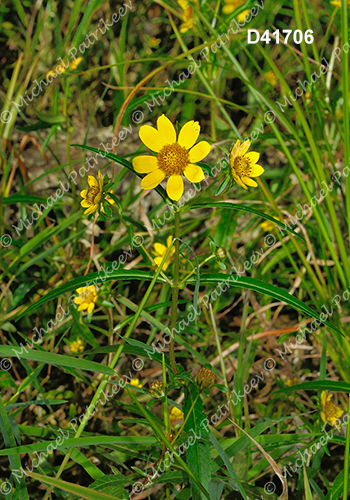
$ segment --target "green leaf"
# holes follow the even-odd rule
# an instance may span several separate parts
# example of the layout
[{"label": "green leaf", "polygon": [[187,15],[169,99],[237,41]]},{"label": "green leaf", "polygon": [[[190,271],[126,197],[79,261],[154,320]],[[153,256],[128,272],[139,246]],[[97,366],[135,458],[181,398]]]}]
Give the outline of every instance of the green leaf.
[{"label": "green leaf", "polygon": [[0,348],[0,355],[7,357],[15,356],[22,358],[55,365],[58,366],[75,368],[81,370],[87,370],[112,376],[116,373],[109,367],[96,362],[81,359],[58,354],[56,354],[44,351],[37,351],[33,349],[19,348],[1,345]]},{"label": "green leaf", "polygon": [[[200,281],[201,286],[208,284],[216,284],[220,283],[223,286],[245,288],[250,289],[269,296],[280,301],[284,301],[289,305],[316,319],[323,324],[328,326],[343,336],[343,333],[338,328],[334,326],[327,320],[323,320],[319,314],[315,312],[303,302],[290,294],[286,291],[270,284],[249,277],[237,275],[228,275],[217,273],[202,273]],[[187,281],[187,283],[194,284],[195,282],[194,278],[190,277]]]},{"label": "green leaf", "polygon": [[[198,388],[196,384],[191,384],[185,391],[185,397],[183,406],[185,423],[184,430],[193,438],[194,442],[191,446],[187,447],[186,453],[188,466],[204,488],[208,491],[209,484],[211,479],[211,473],[210,466],[211,462],[210,453],[209,432],[204,411],[203,402],[200,397]],[[193,500],[205,500],[204,496],[192,479],[190,479],[192,490],[192,496]]]},{"label": "green leaf", "polygon": [[36,114],[39,118],[41,120],[52,125],[53,124],[64,123],[67,121],[67,117],[66,117],[62,115],[56,115],[56,116],[49,114],[47,114],[37,110],[34,105],[34,110]]},{"label": "green leaf", "polygon": [[221,208],[247,212],[252,213],[264,219],[272,222],[276,225],[293,234],[300,239],[305,242],[304,238],[293,230],[289,229],[288,226],[268,215],[254,209],[249,206],[236,204],[225,202],[207,202],[203,203],[195,203],[191,205],[185,205],[180,211],[186,211],[194,209],[215,208]]},{"label": "green leaf", "polygon": [[39,130],[43,130],[51,127],[53,125],[47,122],[48,121],[38,120],[40,121],[36,122],[33,124],[23,127],[15,127],[19,130],[25,132],[30,132]]},{"label": "green leaf", "polygon": [[350,393],[350,384],[342,381],[327,380],[318,381],[306,382],[288,387],[284,387],[284,388],[274,392],[274,394],[289,392],[293,392],[299,390],[326,390],[334,392],[341,392]]},{"label": "green leaf", "polygon": [[2,198],[2,203],[5,204],[26,203],[39,203],[45,201],[44,199],[37,196],[31,195],[27,195],[15,194],[10,196]]},{"label": "green leaf", "polygon": [[[101,272],[91,273],[85,276],[81,276],[73,280],[68,282],[54,290],[51,291],[46,295],[32,304],[23,312],[19,315],[18,320],[25,315],[41,306],[65,293],[75,291],[77,288],[86,286],[88,284],[101,284],[107,281],[116,280],[142,280],[151,281],[154,277],[154,273],[150,272],[134,270],[124,270],[122,269],[111,272],[106,278],[105,273]],[[164,278],[158,277],[158,282],[165,282]]]},{"label": "green leaf", "polygon": [[111,496],[105,493],[98,491],[98,492],[88,488],[57,479],[47,476],[39,474],[34,473],[26,472],[26,474],[36,480],[41,482],[41,483],[50,485],[72,494],[74,494],[87,500],[122,500],[120,497],[119,499],[115,496]]},{"label": "green leaf", "polygon": [[[62,443],[56,440],[50,441],[43,441],[31,444],[8,448],[0,450],[0,456],[5,456],[17,454],[46,451],[49,445],[53,446],[54,448],[63,449],[72,447],[76,447],[103,446],[108,447],[113,444],[123,445],[127,444],[134,447],[138,445],[154,445],[157,441],[154,437],[150,436],[104,436],[94,436],[79,438],[73,438],[63,439],[62,436],[58,436],[62,441]],[[62,431],[63,435],[64,437],[64,431]]]}]

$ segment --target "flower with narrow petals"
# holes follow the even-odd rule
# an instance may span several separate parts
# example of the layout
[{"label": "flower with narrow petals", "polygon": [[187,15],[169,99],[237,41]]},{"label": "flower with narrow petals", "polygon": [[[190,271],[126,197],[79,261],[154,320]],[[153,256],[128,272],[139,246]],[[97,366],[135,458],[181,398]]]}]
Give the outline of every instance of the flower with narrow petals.
[{"label": "flower with narrow petals", "polygon": [[202,168],[194,164],[201,161],[209,154],[211,147],[209,143],[205,141],[200,142],[195,145],[200,132],[200,127],[199,123],[192,120],[186,123],[181,129],[177,139],[175,128],[169,119],[163,114],[157,119],[157,129],[145,124],[140,128],[139,135],[142,142],[150,149],[156,152],[158,156],[139,156],[133,159],[133,166],[136,172],[149,174],[142,179],[141,184],[141,189],[152,189],[158,186],[167,176],[169,177],[166,188],[168,196],[173,200],[178,201],[183,194],[184,188],[183,175],[191,182],[196,183],[200,182],[205,178]]},{"label": "flower with narrow petals", "polygon": [[177,408],[178,407],[173,406],[171,411],[169,415],[170,421],[171,423],[175,421],[180,420],[184,418],[184,415],[182,411]]},{"label": "flower with narrow petals", "polygon": [[[155,243],[154,246],[156,258],[155,256],[154,260],[155,264],[156,262],[157,267],[159,267],[172,242],[172,236],[170,235],[167,239],[167,246],[164,245],[160,243]],[[175,251],[174,245],[171,249],[169,254],[163,266],[163,268],[161,269],[165,271],[170,264],[172,260],[172,257]]]},{"label": "flower with narrow petals", "polygon": [[[180,33],[184,33],[188,31],[193,28],[194,22],[193,9],[192,7],[187,0],[178,0],[178,5],[182,8],[183,12],[182,17],[182,21],[183,21],[180,27]],[[194,0],[195,3],[197,7],[199,7],[198,0]]]},{"label": "flower with narrow petals", "polygon": [[83,60],[83,57],[78,57],[78,58],[71,62],[70,65],[70,69],[73,70],[77,69],[77,68],[82,60]]},{"label": "flower with narrow petals", "polygon": [[91,314],[94,308],[97,300],[97,290],[95,285],[91,285],[84,287],[79,288],[75,291],[80,295],[72,300],[79,305],[78,311],[87,310]]},{"label": "flower with narrow petals", "polygon": [[322,391],[321,396],[321,411],[320,416],[324,423],[328,423],[329,425],[337,427],[337,421],[343,414],[345,412],[332,401],[333,394],[329,394],[327,397],[327,391]]},{"label": "flower with narrow petals", "polygon": [[73,341],[70,346],[70,350],[72,354],[75,353],[83,352],[84,351],[84,347],[83,343],[81,339],[79,339],[74,341]]},{"label": "flower with narrow petals", "polygon": [[250,146],[250,140],[243,141],[242,145],[238,139],[231,152],[230,159],[230,167],[232,178],[241,186],[246,190],[248,186],[257,187],[257,183],[249,177],[258,177],[265,171],[261,166],[256,164],[260,157],[260,154],[256,152],[247,153]]},{"label": "flower with narrow petals", "polygon": [[88,183],[90,187],[84,190],[80,193],[83,198],[81,202],[81,206],[88,209],[84,213],[85,215],[89,215],[97,210],[102,200],[103,192],[103,185],[104,183],[102,175],[100,171],[98,171],[98,182],[94,176],[88,176]]}]

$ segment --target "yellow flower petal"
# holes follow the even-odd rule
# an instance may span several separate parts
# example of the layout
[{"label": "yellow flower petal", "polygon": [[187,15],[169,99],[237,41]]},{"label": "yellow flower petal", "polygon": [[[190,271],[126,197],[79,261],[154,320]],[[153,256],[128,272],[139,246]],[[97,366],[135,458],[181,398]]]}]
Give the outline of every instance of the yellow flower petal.
[{"label": "yellow flower petal", "polygon": [[246,185],[242,182],[241,178],[237,177],[239,176],[233,175],[234,179],[236,182],[238,184],[245,189],[247,189]]},{"label": "yellow flower petal", "polygon": [[251,177],[257,177],[261,175],[265,170],[259,165],[256,164],[252,166],[251,171],[249,175]]},{"label": "yellow flower petal", "polygon": [[238,138],[235,144],[232,149],[230,157],[233,158],[239,155],[239,147],[241,143],[241,142]]},{"label": "yellow flower petal", "polygon": [[167,144],[172,144],[176,142],[176,132],[174,126],[170,120],[163,114],[158,118],[157,123],[157,127],[160,135],[163,141]]},{"label": "yellow flower petal", "polygon": [[83,213],[85,214],[83,215],[88,215],[92,213],[97,210],[98,206],[99,205],[93,205]]},{"label": "yellow flower petal", "polygon": [[238,155],[242,155],[241,156],[245,155],[249,148],[250,148],[251,142],[249,139],[246,139],[238,148]]},{"label": "yellow flower petal", "polygon": [[85,302],[83,303],[79,306],[77,310],[80,311],[84,310],[88,308],[88,304]]},{"label": "yellow flower petal", "polygon": [[[173,235],[169,235],[167,239],[167,247],[169,248],[172,242],[173,237],[171,236]],[[171,251],[170,254],[168,255],[171,255]]]},{"label": "yellow flower petal", "polygon": [[205,177],[202,168],[196,165],[189,164],[186,168],[184,172],[185,177],[191,182],[196,183],[201,182]]},{"label": "yellow flower petal", "polygon": [[164,245],[160,243],[154,243],[154,248],[156,253],[161,256],[164,256],[167,251],[167,247]]},{"label": "yellow flower petal", "polygon": [[88,313],[92,313],[93,309],[94,310],[95,305],[92,301],[88,306]]},{"label": "yellow flower petal", "polygon": [[138,156],[133,159],[132,162],[135,171],[139,173],[149,173],[157,169],[158,165],[157,158],[153,156]]},{"label": "yellow flower petal", "polygon": [[88,189],[84,189],[86,190],[82,190],[80,193],[80,195],[84,198],[85,198],[88,192]]},{"label": "yellow flower petal", "polygon": [[327,393],[326,391],[322,391],[321,396],[321,403],[322,407],[325,407],[327,399]]},{"label": "yellow flower petal", "polygon": [[184,190],[184,184],[182,176],[170,176],[166,188],[168,196],[173,200],[177,201],[182,197]]},{"label": "yellow flower petal", "polygon": [[154,258],[154,261],[158,267],[159,267],[163,259],[163,257],[159,256],[158,256]]},{"label": "yellow flower petal", "polygon": [[98,173],[99,183],[99,188],[102,193],[103,188],[104,180],[103,182],[103,177],[101,172],[99,169]]},{"label": "yellow flower petal", "polygon": [[75,297],[73,300],[75,304],[79,304],[78,305],[83,303],[84,300],[83,299],[79,297]]},{"label": "yellow flower petal", "polygon": [[90,203],[86,200],[85,199],[80,202],[80,203],[82,207],[86,208],[91,206],[91,203]]},{"label": "yellow flower petal", "polygon": [[260,153],[256,152],[250,152],[246,154],[245,153],[245,158],[247,158],[249,160],[250,164],[255,164],[259,161],[260,155]]},{"label": "yellow flower petal", "polygon": [[202,160],[203,159],[208,155],[211,149],[211,145],[208,142],[205,141],[198,143],[189,151],[189,159],[191,163],[195,163]]},{"label": "yellow flower petal", "polygon": [[198,138],[200,131],[200,127],[199,122],[196,122],[192,120],[188,122],[181,128],[178,139],[178,142],[181,146],[187,148],[185,149],[190,149],[196,142]]},{"label": "yellow flower petal", "polygon": [[144,189],[152,189],[156,187],[162,182],[166,175],[162,170],[158,169],[150,173],[145,177],[142,179],[141,184],[141,188]]},{"label": "yellow flower petal", "polygon": [[98,183],[95,177],[94,177],[90,175],[89,177],[88,175],[88,183],[90,187],[94,187],[92,186],[98,187]]},{"label": "yellow flower petal", "polygon": [[232,13],[235,9],[235,6],[233,5],[225,5],[223,8],[223,12],[224,14],[228,14]]},{"label": "yellow flower petal", "polygon": [[246,10],[245,10],[238,15],[237,18],[239,22],[245,22],[246,15],[247,16],[249,16],[250,12],[250,10],[248,9]]},{"label": "yellow flower petal", "polygon": [[139,136],[142,142],[150,149],[155,152],[159,152],[166,143],[160,133],[155,128],[148,125],[143,125],[140,129]]},{"label": "yellow flower petal", "polygon": [[243,177],[242,180],[246,185],[253,187],[257,187],[259,185],[256,182],[248,177]]}]

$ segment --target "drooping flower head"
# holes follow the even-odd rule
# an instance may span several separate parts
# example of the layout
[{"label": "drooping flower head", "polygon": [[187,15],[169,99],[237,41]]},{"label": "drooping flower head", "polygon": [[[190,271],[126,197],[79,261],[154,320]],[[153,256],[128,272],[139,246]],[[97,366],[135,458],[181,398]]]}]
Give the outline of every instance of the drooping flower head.
[{"label": "drooping flower head", "polygon": [[250,146],[250,140],[247,140],[242,143],[238,139],[231,152],[230,159],[230,168],[233,179],[246,190],[248,186],[257,187],[257,183],[250,177],[259,177],[265,170],[256,162],[260,159],[260,154],[256,152],[247,153]]},{"label": "drooping flower head", "polygon": [[327,397],[327,391],[322,391],[321,396],[321,410],[320,416],[324,423],[328,423],[329,425],[337,427],[337,421],[343,414],[345,412],[332,401],[333,394],[329,394]]},{"label": "drooping flower head", "polygon": [[201,182],[204,178],[204,174],[202,168],[194,164],[207,156],[211,148],[210,144],[205,141],[200,142],[195,145],[200,132],[200,127],[199,123],[192,120],[186,123],[181,129],[178,138],[174,127],[170,120],[163,114],[157,119],[157,129],[148,125],[144,125],[140,128],[139,135],[141,140],[148,148],[157,153],[157,156],[139,156],[133,159],[133,166],[136,172],[149,174],[142,179],[141,184],[141,189],[152,189],[156,187],[168,176],[167,189],[168,196],[173,200],[178,201],[183,194],[184,188],[183,175],[191,182],[196,183]]},{"label": "drooping flower head", "polygon": [[88,313],[92,313],[96,303],[97,299],[97,290],[95,285],[92,285],[84,287],[79,288],[75,291],[80,295],[72,300],[79,305],[78,311],[86,310],[87,308]]},{"label": "drooping flower head", "polygon": [[[170,235],[167,239],[167,246],[164,245],[160,243],[155,243],[154,246],[156,257],[154,258],[155,264],[159,267],[172,242],[172,236]],[[170,251],[168,256],[163,266],[163,271],[165,271],[168,267],[172,261],[172,257],[175,251],[175,247],[173,246]]]},{"label": "drooping flower head", "polygon": [[[183,12],[182,17],[183,22],[180,27],[180,33],[184,33],[188,31],[193,28],[194,22],[193,9],[192,7],[187,0],[178,0],[178,5],[182,8]],[[194,0],[195,4],[199,7],[198,0]]]},{"label": "drooping flower head", "polygon": [[98,171],[98,182],[94,176],[88,176],[88,183],[90,187],[84,190],[80,193],[83,198],[81,202],[81,206],[88,209],[84,213],[85,215],[89,215],[97,210],[102,200],[103,192],[103,187],[104,183],[102,175],[100,171]]}]

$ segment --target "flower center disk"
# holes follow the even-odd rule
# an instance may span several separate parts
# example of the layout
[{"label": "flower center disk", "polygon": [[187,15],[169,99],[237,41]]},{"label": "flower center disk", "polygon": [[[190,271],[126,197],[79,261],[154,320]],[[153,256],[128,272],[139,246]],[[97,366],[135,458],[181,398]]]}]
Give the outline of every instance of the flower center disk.
[{"label": "flower center disk", "polygon": [[242,177],[249,176],[251,169],[250,163],[248,159],[243,157],[244,156],[238,156],[234,159],[234,163],[233,167],[236,174],[240,177]]},{"label": "flower center disk", "polygon": [[94,186],[89,188],[87,194],[86,193],[86,198],[87,202],[93,204],[97,204],[100,202],[101,198],[101,194],[98,187]]},{"label": "flower center disk", "polygon": [[167,175],[182,175],[185,169],[189,163],[189,155],[188,151],[178,143],[174,143],[165,145],[159,152],[157,156],[158,164],[159,168]]}]

